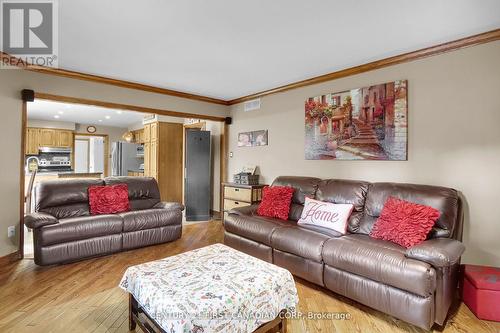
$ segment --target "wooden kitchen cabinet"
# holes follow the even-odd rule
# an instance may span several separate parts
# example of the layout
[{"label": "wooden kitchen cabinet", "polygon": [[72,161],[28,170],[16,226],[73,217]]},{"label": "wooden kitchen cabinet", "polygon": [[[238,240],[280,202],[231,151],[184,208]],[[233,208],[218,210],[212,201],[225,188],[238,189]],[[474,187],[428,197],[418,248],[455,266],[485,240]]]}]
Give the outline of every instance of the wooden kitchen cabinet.
[{"label": "wooden kitchen cabinet", "polygon": [[151,141],[155,141],[158,140],[159,134],[159,123],[157,122],[150,124],[150,139]]},{"label": "wooden kitchen cabinet", "polygon": [[25,154],[28,155],[37,155],[39,151],[39,129],[35,128],[27,128],[26,130],[25,145]]},{"label": "wooden kitchen cabinet", "polygon": [[26,131],[25,150],[26,155],[35,155],[39,153],[39,147],[54,147],[73,148],[73,131],[67,130],[58,129],[40,128],[36,128],[28,127]]},{"label": "wooden kitchen cabinet", "polygon": [[158,181],[158,142],[156,141],[151,141],[150,148],[150,176],[156,178]]},{"label": "wooden kitchen cabinet", "polygon": [[43,128],[39,130],[39,142],[38,142],[40,147],[55,147],[57,144],[57,135],[56,130],[52,129],[47,129]]},{"label": "wooden kitchen cabinet", "polygon": [[183,132],[183,125],[178,123],[156,122],[145,126],[144,133],[144,175],[148,177],[154,177],[158,183],[162,200],[167,201],[182,202],[182,148],[183,142],[182,138]]},{"label": "wooden kitchen cabinet", "polygon": [[72,147],[73,145],[73,132],[68,130],[55,130],[56,132],[57,141],[56,146],[59,147]]},{"label": "wooden kitchen cabinet", "polygon": [[143,135],[143,139],[144,143],[152,141],[151,140],[150,136],[151,130],[151,126],[152,125],[148,124],[144,126]]},{"label": "wooden kitchen cabinet", "polygon": [[143,146],[144,156],[144,174],[149,177],[151,172],[150,171],[150,158],[151,154],[150,150],[151,144],[150,142],[145,142]]},{"label": "wooden kitchen cabinet", "polygon": [[145,175],[143,174],[145,173],[141,172],[128,171],[128,176],[138,177],[142,177]]},{"label": "wooden kitchen cabinet", "polygon": [[133,131],[134,135],[135,143],[139,144],[143,144],[144,142],[144,129],[140,129],[140,130]]}]

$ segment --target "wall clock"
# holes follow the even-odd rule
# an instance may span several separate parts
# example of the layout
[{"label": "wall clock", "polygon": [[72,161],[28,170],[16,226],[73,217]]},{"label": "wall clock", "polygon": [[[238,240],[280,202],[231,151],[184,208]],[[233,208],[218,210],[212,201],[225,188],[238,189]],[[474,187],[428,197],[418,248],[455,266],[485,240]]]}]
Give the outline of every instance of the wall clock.
[{"label": "wall clock", "polygon": [[94,126],[88,126],[87,128],[87,132],[90,133],[95,133],[96,131],[96,127]]}]

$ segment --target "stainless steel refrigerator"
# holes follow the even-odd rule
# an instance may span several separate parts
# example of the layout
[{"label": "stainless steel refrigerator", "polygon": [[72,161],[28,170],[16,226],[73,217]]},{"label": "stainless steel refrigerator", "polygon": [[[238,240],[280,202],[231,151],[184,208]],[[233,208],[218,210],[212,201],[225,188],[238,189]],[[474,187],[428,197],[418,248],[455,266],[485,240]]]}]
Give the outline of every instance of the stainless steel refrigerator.
[{"label": "stainless steel refrigerator", "polygon": [[112,176],[127,176],[129,171],[139,171],[140,165],[144,163],[143,160],[143,155],[141,156],[140,152],[142,151],[139,144],[130,143],[124,142],[113,142],[111,148],[112,170],[111,171]]}]

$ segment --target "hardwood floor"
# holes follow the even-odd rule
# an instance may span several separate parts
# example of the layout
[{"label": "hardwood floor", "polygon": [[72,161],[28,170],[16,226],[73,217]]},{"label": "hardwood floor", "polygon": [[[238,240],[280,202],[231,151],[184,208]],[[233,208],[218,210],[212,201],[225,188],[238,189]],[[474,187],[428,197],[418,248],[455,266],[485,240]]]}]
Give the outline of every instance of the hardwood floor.
[{"label": "hardwood floor", "polygon": [[[66,265],[47,267],[38,267],[28,259],[0,267],[0,332],[128,332],[128,295],[117,287],[125,269],[129,266],[169,256],[218,242],[223,242],[223,229],[220,221],[186,225],[181,239],[171,243],[154,246]],[[288,332],[424,332],[416,327],[327,291],[304,281],[296,278],[300,301],[300,312],[342,312],[349,313],[351,318],[347,320],[288,320]],[[500,332],[500,324],[478,320],[463,303],[455,305],[454,313],[448,321],[445,327],[434,327],[436,332]]]}]

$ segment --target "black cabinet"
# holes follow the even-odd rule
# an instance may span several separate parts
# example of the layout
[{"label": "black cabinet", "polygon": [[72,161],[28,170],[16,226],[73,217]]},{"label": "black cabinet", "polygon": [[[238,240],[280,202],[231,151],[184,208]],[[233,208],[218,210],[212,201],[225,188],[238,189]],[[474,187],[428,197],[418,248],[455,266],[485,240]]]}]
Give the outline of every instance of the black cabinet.
[{"label": "black cabinet", "polygon": [[186,221],[202,221],[210,219],[211,196],[211,135],[210,131],[203,131],[192,129],[186,130],[185,159],[185,207]]}]

